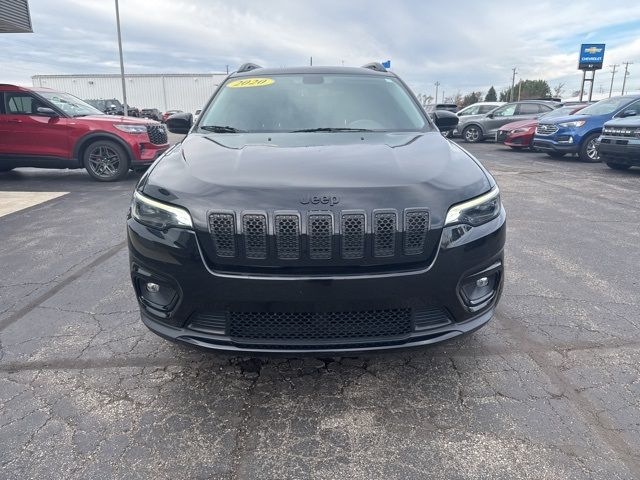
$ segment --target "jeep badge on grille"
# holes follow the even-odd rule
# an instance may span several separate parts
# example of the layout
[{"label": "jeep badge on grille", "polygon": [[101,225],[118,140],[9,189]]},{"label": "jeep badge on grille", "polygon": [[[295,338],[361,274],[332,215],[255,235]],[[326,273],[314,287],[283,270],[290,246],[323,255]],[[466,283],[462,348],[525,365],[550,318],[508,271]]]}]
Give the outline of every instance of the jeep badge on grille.
[{"label": "jeep badge on grille", "polygon": [[306,196],[301,199],[300,203],[304,205],[310,204],[317,205],[322,204],[326,205],[333,206],[339,203],[339,197],[332,195],[324,195],[322,196]]}]

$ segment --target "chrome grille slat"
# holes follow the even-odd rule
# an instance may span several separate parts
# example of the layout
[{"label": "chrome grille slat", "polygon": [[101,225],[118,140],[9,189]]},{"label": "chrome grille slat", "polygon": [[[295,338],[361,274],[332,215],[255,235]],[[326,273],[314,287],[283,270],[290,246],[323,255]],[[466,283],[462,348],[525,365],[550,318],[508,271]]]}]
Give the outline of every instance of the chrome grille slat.
[{"label": "chrome grille slat", "polygon": [[542,135],[550,135],[558,131],[559,128],[556,125],[552,124],[538,124],[537,128],[536,129],[536,133]]},{"label": "chrome grille slat", "polygon": [[365,215],[360,213],[347,213],[342,215],[341,221],[342,249],[342,257],[346,259],[352,259],[363,258],[364,254],[366,223]]},{"label": "chrome grille slat", "polygon": [[373,231],[374,235],[374,257],[384,257],[393,256],[395,253],[397,224],[397,217],[395,212],[376,212],[374,215]]},{"label": "chrome grille slat", "polygon": [[329,214],[311,214],[308,219],[308,226],[307,233],[309,240],[309,254],[312,259],[332,259],[333,233],[333,217]]},{"label": "chrome grille slat", "polygon": [[245,243],[245,254],[247,258],[254,259],[265,259],[267,256],[267,242],[266,215],[262,214],[244,214],[242,218],[243,231]]},{"label": "chrome grille slat", "polygon": [[298,259],[300,255],[300,224],[299,217],[294,214],[283,214],[275,216],[275,226],[276,246],[278,258],[283,259]]},{"label": "chrome grille slat", "polygon": [[228,213],[214,213],[209,215],[209,226],[215,249],[217,255],[221,257],[236,257],[235,236],[235,218],[234,214]]}]

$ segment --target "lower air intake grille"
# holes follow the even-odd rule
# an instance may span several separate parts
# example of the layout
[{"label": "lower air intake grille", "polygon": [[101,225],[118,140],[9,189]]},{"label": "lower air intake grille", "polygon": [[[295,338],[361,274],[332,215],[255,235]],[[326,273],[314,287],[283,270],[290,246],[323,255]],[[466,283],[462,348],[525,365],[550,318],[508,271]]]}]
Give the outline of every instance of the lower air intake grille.
[{"label": "lower air intake grille", "polygon": [[276,243],[278,258],[283,259],[298,259],[300,250],[299,240],[300,236],[300,223],[298,215],[276,215],[275,220],[275,227]]},{"label": "lower air intake grille", "polygon": [[193,315],[188,326],[189,329],[209,333],[224,335],[226,328],[226,315],[224,311],[219,313],[198,313]]},{"label": "lower air intake grille", "polygon": [[410,334],[412,330],[411,308],[372,310],[364,311],[310,312],[229,312],[229,334],[233,339],[246,340],[318,340],[383,338]]},{"label": "lower air intake grille", "polygon": [[342,256],[347,259],[360,258],[364,257],[365,233],[365,215],[357,213],[349,213],[347,214],[343,214],[341,223],[342,231]]},{"label": "lower air intake grille", "polygon": [[309,251],[310,258],[315,259],[330,259],[332,255],[333,219],[331,215],[327,214],[313,214],[309,216],[308,223]]},{"label": "lower air intake grille", "polygon": [[223,257],[235,257],[235,220],[233,214],[221,213],[214,213],[209,216],[209,226],[215,249],[218,256]]},{"label": "lower air intake grille", "polygon": [[267,255],[266,224],[266,216],[261,214],[245,214],[242,219],[245,244],[245,253],[248,259],[265,259]]},{"label": "lower air intake grille", "polygon": [[414,309],[414,314],[415,330],[427,330],[437,328],[452,323],[446,311],[439,307],[422,307]]},{"label": "lower air intake grille", "polygon": [[407,255],[413,255],[422,254],[425,246],[426,236],[429,226],[429,213],[424,210],[406,211],[405,214],[404,252]]}]

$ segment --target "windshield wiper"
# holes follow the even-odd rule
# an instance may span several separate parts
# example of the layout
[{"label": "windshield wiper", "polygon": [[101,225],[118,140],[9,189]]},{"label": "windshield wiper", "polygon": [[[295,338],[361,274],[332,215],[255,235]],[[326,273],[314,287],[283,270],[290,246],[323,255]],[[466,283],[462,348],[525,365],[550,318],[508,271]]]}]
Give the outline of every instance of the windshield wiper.
[{"label": "windshield wiper", "polygon": [[314,128],[295,130],[290,133],[309,132],[369,132],[374,130],[359,128],[337,127],[322,127],[318,128]]},{"label": "windshield wiper", "polygon": [[209,131],[217,133],[237,133],[246,132],[246,130],[237,129],[237,128],[229,126],[207,125],[203,125],[205,126],[200,126],[199,128]]}]

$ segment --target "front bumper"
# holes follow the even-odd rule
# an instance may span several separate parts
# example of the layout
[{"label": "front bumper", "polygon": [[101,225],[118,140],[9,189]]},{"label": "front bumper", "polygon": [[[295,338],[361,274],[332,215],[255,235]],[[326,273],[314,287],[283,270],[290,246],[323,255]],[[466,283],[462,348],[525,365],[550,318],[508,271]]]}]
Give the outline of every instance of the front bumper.
[{"label": "front bumper", "polygon": [[640,142],[627,139],[601,138],[601,139],[597,147],[599,155],[604,162],[609,162],[635,166],[640,166]]},{"label": "front bumper", "polygon": [[[162,232],[142,225],[132,219],[128,219],[128,239],[132,279],[145,325],[164,338],[197,346],[228,351],[298,353],[321,352],[352,352],[389,349],[437,343],[475,330],[490,321],[502,291],[503,279],[503,251],[506,232],[505,216],[503,210],[499,217],[480,227],[453,227],[443,230],[439,255],[430,267],[419,271],[315,278],[311,277],[281,277],[276,275],[222,274],[211,271],[204,262],[198,240],[193,232],[175,228]],[[492,279],[491,293],[474,301],[467,296],[463,285],[469,285],[480,277]],[[171,293],[165,297],[162,307],[147,300],[144,289],[147,282],[153,282]],[[391,325],[402,320],[403,330],[394,331]],[[279,330],[284,324],[290,331]]]},{"label": "front bumper", "polygon": [[534,134],[532,145],[534,149],[544,152],[571,153],[578,153],[580,149],[580,137],[576,135],[574,130],[566,128],[562,128],[550,135]]}]

